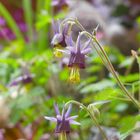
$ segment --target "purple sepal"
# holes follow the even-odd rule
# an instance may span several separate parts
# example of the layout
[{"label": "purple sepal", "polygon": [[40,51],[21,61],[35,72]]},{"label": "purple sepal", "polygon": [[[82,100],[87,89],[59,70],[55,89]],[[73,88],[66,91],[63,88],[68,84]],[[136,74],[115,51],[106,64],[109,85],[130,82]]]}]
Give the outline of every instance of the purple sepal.
[{"label": "purple sepal", "polygon": [[16,86],[20,84],[27,84],[32,82],[33,76],[34,75],[22,75],[24,76],[20,76],[16,78],[16,79],[11,82],[9,86]]},{"label": "purple sepal", "polygon": [[60,45],[62,47],[66,47],[67,46],[66,42],[66,38],[68,34],[70,24],[69,26],[69,24],[65,24],[64,27],[63,26],[61,30],[60,27],[60,22],[58,21],[54,22],[53,20],[52,27],[53,25],[54,34],[53,38],[51,42],[52,46],[54,47],[58,45]]},{"label": "purple sepal", "polygon": [[61,116],[58,108],[58,106],[56,103],[54,106],[56,114],[56,117],[49,117],[45,116],[45,120],[46,119],[50,121],[58,123],[56,125],[55,132],[58,133],[64,132],[69,133],[70,131],[70,124],[73,124],[80,125],[80,123],[76,122],[77,121],[73,120],[77,118],[77,116],[71,116],[70,118],[70,115],[72,107],[71,104],[66,112],[64,109],[65,108],[63,108]]},{"label": "purple sepal", "polygon": [[69,62],[68,67],[72,67],[76,66],[82,69],[86,68],[85,67],[85,58],[86,54],[88,54],[91,50],[90,43],[91,41],[89,40],[81,45],[81,36],[82,36],[80,33],[77,39],[76,44],[74,43],[72,39],[72,35],[71,35],[66,39],[67,41],[67,45],[70,46],[66,48],[69,50],[70,54]]}]

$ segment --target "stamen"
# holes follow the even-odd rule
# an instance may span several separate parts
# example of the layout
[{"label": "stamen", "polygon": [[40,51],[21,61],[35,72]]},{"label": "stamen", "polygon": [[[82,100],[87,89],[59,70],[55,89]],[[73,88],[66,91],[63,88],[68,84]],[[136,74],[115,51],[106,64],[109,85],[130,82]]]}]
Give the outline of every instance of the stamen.
[{"label": "stamen", "polygon": [[55,46],[53,50],[54,50],[54,56],[60,58],[62,58],[63,54],[60,50],[63,49],[61,45],[60,46],[59,44]]},{"label": "stamen", "polygon": [[80,77],[79,68],[76,66],[72,67],[71,70],[69,80],[71,83],[76,83],[80,82]]}]

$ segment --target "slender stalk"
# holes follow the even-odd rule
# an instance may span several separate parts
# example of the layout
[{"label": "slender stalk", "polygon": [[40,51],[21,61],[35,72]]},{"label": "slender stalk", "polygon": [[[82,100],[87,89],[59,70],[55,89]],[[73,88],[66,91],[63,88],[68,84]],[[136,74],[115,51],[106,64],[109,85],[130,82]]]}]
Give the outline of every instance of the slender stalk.
[{"label": "slender stalk", "polygon": [[93,116],[91,112],[90,113],[90,109],[89,111],[88,108],[84,105],[79,102],[72,100],[71,100],[65,104],[65,109],[68,105],[68,104],[72,103],[77,105],[81,107],[88,112],[89,115],[95,124],[96,126],[99,130],[104,140],[109,140],[104,132],[98,122],[95,116]]},{"label": "slender stalk", "polygon": [[7,23],[13,32],[19,40],[24,40],[24,38],[21,32],[16,23],[11,15],[2,3],[1,1],[0,3],[0,13],[4,18],[7,22]]},{"label": "slender stalk", "polygon": [[[50,31],[49,26],[49,25],[47,22],[45,26],[41,26],[43,27],[41,29],[36,27],[36,29],[35,27],[38,37],[38,44],[37,42],[38,48],[37,47],[38,51],[39,52],[41,52],[47,47],[45,46],[49,47],[49,29]],[[51,0],[44,0],[46,1],[42,0],[37,0],[37,14],[34,15],[36,15],[40,14],[41,10],[43,9],[47,11],[49,15],[53,16],[52,15],[51,2]],[[34,17],[37,19],[38,19],[38,17]]]},{"label": "slender stalk", "polygon": [[89,37],[93,37],[92,38],[96,43],[97,44],[104,55],[107,61],[110,68],[110,70],[117,82],[120,87],[124,92],[127,96],[128,97],[129,97],[134,104],[139,108],[140,108],[140,106],[136,99],[132,96],[131,95],[127,89],[125,87],[121,81],[119,77],[115,71],[114,67],[113,66],[106,53],[99,43],[95,37],[91,36]]},{"label": "slender stalk", "polygon": [[90,112],[89,110],[89,114],[95,124],[98,128],[100,132],[101,133],[103,138],[105,139],[103,140],[108,140],[107,136],[106,135],[101,127],[98,123],[97,119],[90,113]]},{"label": "slender stalk", "polygon": [[95,46],[93,42],[91,42],[93,47],[94,47],[96,51],[100,57],[103,63],[110,72],[110,67],[109,69],[108,65],[103,57],[103,54],[102,56],[101,51],[99,51],[97,47],[96,48],[96,44]]},{"label": "slender stalk", "polygon": [[61,132],[63,133],[60,133],[59,140],[67,140],[67,136],[65,132]]},{"label": "slender stalk", "polygon": [[[84,32],[86,36],[90,38],[97,44],[98,48],[94,45],[93,46],[102,60],[103,62],[103,63],[106,67],[112,74],[116,80],[119,86],[122,90],[133,103],[139,108],[140,108],[140,106],[136,99],[133,97],[125,87],[121,81],[119,77],[115,71],[115,70],[110,60],[105,51],[96,38],[96,37],[87,32],[77,19],[76,18],[75,22],[80,28],[83,32],[84,35]],[[98,49],[99,47],[100,51]]]},{"label": "slender stalk", "polygon": [[83,131],[81,130],[81,126],[79,129],[79,136],[80,140],[84,140]]},{"label": "slender stalk", "polygon": [[33,31],[33,17],[32,4],[30,0],[23,0],[23,6],[25,15],[24,13],[25,17],[25,18],[28,28],[28,36],[30,40],[30,44],[32,47],[33,43],[34,40],[32,39],[34,38]]},{"label": "slender stalk", "polygon": [[139,85],[138,83],[139,86],[138,99],[140,103],[140,63],[138,55],[136,53],[135,57],[137,61],[138,65],[139,73]]},{"label": "slender stalk", "polygon": [[138,61],[139,69],[139,103],[140,101],[140,63]]}]

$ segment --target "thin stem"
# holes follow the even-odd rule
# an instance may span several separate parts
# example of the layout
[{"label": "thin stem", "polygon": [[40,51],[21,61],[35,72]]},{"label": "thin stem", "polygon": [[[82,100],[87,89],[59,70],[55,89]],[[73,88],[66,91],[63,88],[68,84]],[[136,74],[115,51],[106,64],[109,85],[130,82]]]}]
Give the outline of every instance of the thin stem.
[{"label": "thin stem", "polygon": [[65,132],[64,132],[60,133],[60,135],[59,140],[67,140],[67,136]]},{"label": "thin stem", "polygon": [[71,18],[66,18],[68,19],[63,20],[60,25],[60,30],[61,32],[65,23],[71,23],[71,25],[75,23],[75,19]]},{"label": "thin stem", "polygon": [[106,135],[101,127],[98,123],[97,119],[90,113],[90,112],[89,110],[89,114],[95,124],[98,128],[100,132],[101,133],[103,138],[105,139],[103,140],[108,140],[107,136]]},{"label": "thin stem", "polygon": [[106,53],[99,43],[95,37],[91,36],[92,38],[96,43],[97,44],[104,55],[107,61],[110,68],[110,70],[117,82],[120,87],[124,92],[131,100],[139,109],[140,107],[140,106],[135,98],[132,96],[131,95],[127,89],[125,87],[121,81],[119,77],[115,71],[114,67],[113,66]]},{"label": "thin stem", "polygon": [[22,2],[24,11],[25,15],[24,13],[25,18],[28,28],[28,36],[30,40],[30,45],[32,46],[34,41],[33,37],[34,39],[33,28],[33,14],[32,5],[31,1],[27,0],[23,0],[23,4]]},{"label": "thin stem", "polygon": [[79,131],[79,136],[80,140],[84,140],[83,132],[80,126]]},{"label": "thin stem", "polygon": [[[106,59],[107,64],[109,65],[105,65],[110,72],[112,73],[117,82],[119,86],[122,90],[126,94],[128,98],[130,98],[131,101],[139,108],[140,108],[140,106],[136,99],[132,96],[131,95],[127,89],[125,87],[121,81],[119,77],[115,71],[115,70],[112,64],[105,51],[102,47],[98,41],[95,37],[96,36],[93,36],[89,33],[85,31],[83,31],[87,37],[92,38],[93,41],[97,44],[99,48],[102,53],[102,56],[101,54],[98,50],[97,52],[98,54],[101,58],[103,61],[104,65],[105,63],[105,62]],[[95,46],[93,47],[97,50],[97,48],[95,48]],[[104,58],[101,57],[103,56]],[[105,59],[104,61],[103,59]]]},{"label": "thin stem", "polygon": [[138,98],[139,102],[140,100],[140,63],[138,55],[135,56],[138,64],[139,76],[139,85],[138,83],[139,87]]},{"label": "thin stem", "polygon": [[95,116],[93,116],[91,112],[87,109],[87,107],[79,102],[74,100],[70,100],[70,101],[66,103],[64,108],[65,108],[69,105],[67,104],[71,104],[72,103],[77,105],[81,107],[88,112],[88,113],[92,119],[96,126],[99,130],[101,134],[104,139],[105,140],[109,140],[104,132],[96,119]]},{"label": "thin stem", "polygon": [[103,54],[102,56],[101,51],[99,51],[97,47],[96,48],[96,44],[95,46],[93,42],[91,42],[93,47],[94,47],[96,51],[100,57],[100,59],[101,59],[103,63],[110,72],[109,66],[108,68],[108,65],[103,57]]},{"label": "thin stem", "polygon": [[21,32],[13,18],[9,12],[6,8],[2,3],[1,1],[0,3],[0,12],[1,14],[7,22],[7,23],[13,32],[19,40],[23,40],[24,42],[24,38]]}]

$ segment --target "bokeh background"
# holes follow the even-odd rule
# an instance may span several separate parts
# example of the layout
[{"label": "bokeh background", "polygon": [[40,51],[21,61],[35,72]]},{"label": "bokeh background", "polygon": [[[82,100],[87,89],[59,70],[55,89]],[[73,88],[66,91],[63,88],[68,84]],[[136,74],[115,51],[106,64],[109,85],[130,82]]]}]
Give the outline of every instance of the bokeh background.
[{"label": "bokeh background", "polygon": [[[55,124],[49,122],[44,119],[44,115],[51,116],[55,116],[53,105],[56,101],[61,109],[66,102],[72,99],[83,103],[87,105],[96,101],[103,100],[111,100],[111,102],[99,108],[100,112],[99,122],[110,135],[115,135],[113,140],[117,140],[118,135],[124,134],[127,138],[124,139],[136,140],[140,140],[140,133],[135,131],[128,138],[127,136],[133,131],[135,126],[139,124],[140,117],[136,116],[139,112],[132,103],[127,100],[110,73],[106,69],[101,60],[93,49],[87,60],[87,64],[86,69],[81,70],[81,82],[77,84],[72,84],[68,82],[69,73],[69,69],[66,65],[67,59],[62,59],[60,60],[54,57],[52,47],[50,42],[53,36],[52,25],[52,20],[58,19],[62,20],[68,17],[77,17],[81,24],[85,27],[87,31],[92,32],[95,27],[99,24],[99,28],[97,34],[97,38],[106,51],[121,79],[130,92],[138,99],[139,85],[139,64],[131,53],[131,50],[135,50],[139,56],[140,38],[140,0],[69,0],[68,4],[61,6],[61,1],[58,6],[53,6],[51,0],[0,0],[0,140],[57,140],[57,136],[54,132]],[[94,124],[83,110],[73,106],[72,115],[79,115],[77,121],[81,122],[81,126],[72,126],[72,131],[70,135],[71,139],[76,140],[101,140],[99,132],[94,126]],[[73,39],[76,39],[79,30],[74,26]]]}]

